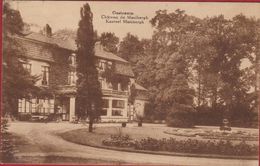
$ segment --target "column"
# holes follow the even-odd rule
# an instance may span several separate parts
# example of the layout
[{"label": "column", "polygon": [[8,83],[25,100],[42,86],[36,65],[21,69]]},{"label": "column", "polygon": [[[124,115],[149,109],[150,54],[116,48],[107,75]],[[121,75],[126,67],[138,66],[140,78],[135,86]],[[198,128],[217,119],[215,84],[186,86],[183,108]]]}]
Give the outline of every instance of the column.
[{"label": "column", "polygon": [[128,99],[123,100],[125,101],[124,112],[123,117],[125,118],[129,118],[127,117],[128,107]]},{"label": "column", "polygon": [[72,122],[74,120],[75,116],[75,97],[70,97],[70,106],[69,117],[69,121]]},{"label": "column", "polygon": [[108,100],[109,104],[109,107],[107,111],[107,115],[108,117],[112,117],[112,99],[109,98]]}]

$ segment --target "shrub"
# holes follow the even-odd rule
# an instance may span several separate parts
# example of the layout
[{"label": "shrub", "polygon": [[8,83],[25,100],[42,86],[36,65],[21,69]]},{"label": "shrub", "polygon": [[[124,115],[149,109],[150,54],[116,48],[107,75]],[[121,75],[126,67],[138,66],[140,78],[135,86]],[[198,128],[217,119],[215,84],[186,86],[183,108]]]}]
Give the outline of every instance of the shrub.
[{"label": "shrub", "polygon": [[223,118],[223,113],[224,107],[217,105],[216,108],[212,108],[208,106],[200,106],[196,108],[196,112],[194,116],[196,123],[196,125],[213,125],[217,126],[221,125]]},{"label": "shrub", "polygon": [[129,137],[131,136],[127,135],[110,135],[112,136],[108,139],[102,141],[103,144],[109,146],[125,147],[133,147],[134,145],[134,140]]},{"label": "shrub", "polygon": [[18,116],[18,120],[23,121],[29,121],[31,119],[31,115],[29,114],[19,114]]},{"label": "shrub", "polygon": [[122,125],[122,127],[126,127],[126,122],[123,122]]},{"label": "shrub", "polygon": [[258,145],[250,145],[243,141],[238,144],[233,144],[229,141],[219,140],[221,141],[202,141],[194,139],[181,140],[177,140],[173,138],[165,139],[167,138],[160,139],[150,138],[150,137],[136,141],[132,140],[128,135],[124,136],[117,136],[113,135],[108,139],[103,141],[103,144],[108,146],[127,147],[132,147],[138,150],[162,151],[176,152],[187,153],[213,154],[230,155],[235,155],[239,156],[246,155],[258,155]]},{"label": "shrub", "polygon": [[1,121],[1,133],[0,150],[0,161],[4,162],[9,163],[14,161],[14,147],[12,139],[11,134],[7,132],[8,124],[7,126],[8,121],[6,119],[2,118]]},{"label": "shrub", "polygon": [[162,121],[160,120],[165,120],[167,114],[165,110],[165,108],[157,107],[156,106],[153,101],[150,102],[145,104],[144,110],[144,114],[143,121],[152,123],[157,120]]},{"label": "shrub", "polygon": [[141,140],[141,144],[146,145],[144,146],[136,146],[137,149],[148,150],[154,150],[155,145],[159,146],[159,149],[157,146],[156,150],[162,150],[178,152],[191,153],[197,153],[212,154],[233,155],[257,155],[258,153],[258,149],[256,145],[255,146],[247,144],[244,140],[238,144],[234,145],[229,141],[225,141],[221,140],[217,142],[208,141],[208,142],[191,139],[186,140],[176,141],[175,139],[163,140],[153,140],[151,146],[148,146],[149,142],[151,142],[149,138]]},{"label": "shrub", "polygon": [[[196,125],[211,125],[218,126],[222,124],[222,121],[224,117],[224,112],[227,108],[222,105],[218,104],[214,107],[211,107],[203,105],[196,107],[196,111],[195,115]],[[253,111],[248,111],[248,108],[246,108],[242,105],[243,106],[239,105],[234,107],[230,110],[229,120],[230,119],[231,126],[236,127],[249,127],[258,128],[258,113]]]},{"label": "shrub", "polygon": [[186,128],[187,126],[187,128],[192,127],[194,126],[193,113],[189,111],[173,111],[169,112],[169,113],[166,119],[166,121],[167,125],[171,127],[182,127]]}]

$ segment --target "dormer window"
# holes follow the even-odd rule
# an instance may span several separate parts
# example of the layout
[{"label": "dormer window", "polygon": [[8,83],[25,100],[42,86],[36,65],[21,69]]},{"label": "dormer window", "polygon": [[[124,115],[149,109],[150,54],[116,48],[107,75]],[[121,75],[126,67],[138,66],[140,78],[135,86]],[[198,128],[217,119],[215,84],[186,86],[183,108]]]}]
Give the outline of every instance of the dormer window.
[{"label": "dormer window", "polygon": [[73,66],[77,65],[76,64],[76,55],[77,54],[73,53],[69,56],[69,64]]},{"label": "dormer window", "polygon": [[27,63],[22,63],[24,69],[30,73],[31,73],[31,64]]},{"label": "dormer window", "polygon": [[42,85],[48,85],[49,83],[49,67],[47,66],[42,66]]},{"label": "dormer window", "polygon": [[108,61],[100,60],[98,64],[98,69],[102,71],[106,71],[105,70],[107,66],[110,70],[112,67],[112,62]]},{"label": "dormer window", "polygon": [[101,71],[104,71],[105,70],[106,62],[102,61],[100,61],[98,67]]},{"label": "dormer window", "polygon": [[112,62],[108,61],[107,64],[107,66],[110,70],[112,67]]},{"label": "dormer window", "polygon": [[76,83],[76,72],[74,71],[70,71],[69,73],[68,80],[68,84],[71,85],[75,85]]}]

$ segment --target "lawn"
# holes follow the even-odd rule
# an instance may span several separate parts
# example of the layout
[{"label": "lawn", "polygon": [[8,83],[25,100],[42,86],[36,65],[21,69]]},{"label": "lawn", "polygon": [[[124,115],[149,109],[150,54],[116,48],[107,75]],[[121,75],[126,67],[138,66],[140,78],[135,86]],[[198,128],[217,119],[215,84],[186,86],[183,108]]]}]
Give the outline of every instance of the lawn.
[{"label": "lawn", "polygon": [[71,140],[69,141],[85,145],[102,145],[102,141],[105,139],[110,138],[111,135],[123,134],[124,135],[128,134],[129,135],[134,139],[140,139],[148,137],[159,138],[161,138],[172,137],[172,136],[163,132],[163,128],[159,127],[152,127],[148,126],[144,127],[127,127],[123,128],[119,126],[119,127],[96,127],[93,133],[89,133],[87,129],[79,129],[70,131],[63,133],[59,135],[66,140]]},{"label": "lawn", "polygon": [[[117,127],[113,126],[113,127],[96,127],[93,133],[89,133],[87,129],[79,129],[70,131],[63,133],[59,135],[66,140],[77,143],[85,145],[102,145],[102,140],[110,138],[111,135],[117,135],[121,134],[124,135],[128,135],[133,139],[140,140],[148,137],[160,139],[163,138],[168,138],[173,137],[172,135],[164,133],[166,127],[162,126],[156,127],[151,126],[135,127],[131,127],[133,126],[123,128],[119,126]],[[173,136],[178,139],[184,139],[180,136]]]},{"label": "lawn", "polygon": [[[65,139],[80,144],[101,145],[103,140],[108,138],[112,135],[129,135],[133,139],[140,140],[149,137],[158,139],[167,138],[174,138],[177,140],[193,139],[202,140],[206,141],[210,139],[224,139],[225,137],[221,135],[219,138],[215,136],[211,138],[205,133],[211,133],[217,128],[205,127],[198,127],[190,129],[175,128],[163,126],[162,125],[158,126],[149,126],[151,125],[140,127],[130,126],[123,128],[119,125],[117,128],[116,126],[110,127],[96,127],[93,133],[89,133],[87,129],[82,129],[74,130],[59,134]],[[235,128],[231,133],[226,135],[228,140],[229,139],[234,143],[240,142],[244,137],[248,143],[253,144],[258,144],[258,129],[247,129]],[[235,139],[231,139],[229,135],[234,135]],[[241,133],[247,133],[246,137]],[[220,135],[218,131],[215,135]],[[241,134],[239,137],[239,132]]]},{"label": "lawn", "polygon": [[[178,141],[184,141],[195,140],[202,141],[206,143],[210,140],[213,142],[223,140],[228,140],[234,145],[239,144],[243,140],[248,144],[254,146],[258,145],[258,130],[250,129],[246,129],[236,128],[232,129],[233,131],[229,133],[225,133],[221,134],[219,132],[215,132],[219,134],[214,134],[212,138],[208,136],[218,128],[215,127],[214,129],[206,127],[196,127],[192,129],[171,128],[164,126],[153,126],[145,125],[142,127],[136,127],[130,126],[123,128],[119,126],[117,127],[96,127],[93,133],[89,133],[86,129],[82,129],[74,130],[58,134],[65,140],[84,145],[96,146],[101,147],[108,148],[108,146],[104,145],[104,140],[111,140],[111,135],[130,135],[131,140],[135,140],[140,141],[149,137],[150,138],[158,140],[167,139],[174,139]],[[125,149],[134,150],[133,146],[125,147],[117,147],[120,150]],[[238,139],[239,136],[241,136],[241,139]],[[116,146],[110,145],[114,148]],[[204,133],[210,133],[208,135]],[[236,139],[232,138],[236,136]]]}]

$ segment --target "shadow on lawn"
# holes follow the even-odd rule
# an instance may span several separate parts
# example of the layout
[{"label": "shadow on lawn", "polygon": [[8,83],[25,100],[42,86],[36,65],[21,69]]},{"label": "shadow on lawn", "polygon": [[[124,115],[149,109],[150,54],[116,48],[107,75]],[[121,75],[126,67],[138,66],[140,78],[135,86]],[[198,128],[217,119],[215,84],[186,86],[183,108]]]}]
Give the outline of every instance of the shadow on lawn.
[{"label": "shadow on lawn", "polygon": [[97,159],[86,159],[74,157],[70,157],[58,156],[51,155],[49,156],[32,156],[34,157],[28,156],[24,156],[20,158],[16,158],[16,163],[42,163],[46,164],[46,163],[71,164],[114,164],[118,165],[123,164],[125,163],[121,161],[109,161]]}]

